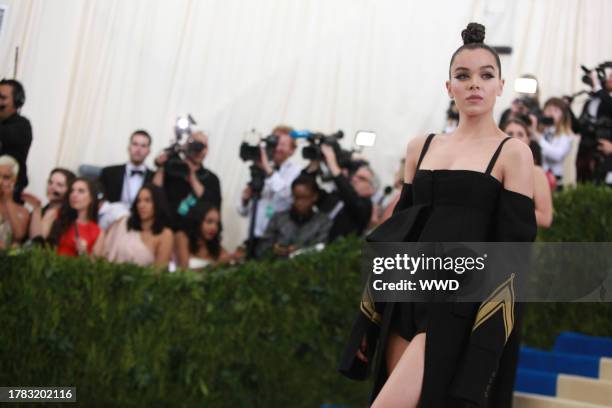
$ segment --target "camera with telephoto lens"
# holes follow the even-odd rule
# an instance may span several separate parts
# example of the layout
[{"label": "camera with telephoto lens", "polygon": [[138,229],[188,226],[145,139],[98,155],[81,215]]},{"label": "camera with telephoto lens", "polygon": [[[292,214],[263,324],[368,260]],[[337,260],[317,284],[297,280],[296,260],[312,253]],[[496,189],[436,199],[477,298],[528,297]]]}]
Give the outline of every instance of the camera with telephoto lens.
[{"label": "camera with telephoto lens", "polygon": [[[277,135],[271,134],[264,138],[261,138],[259,143],[255,144],[250,144],[245,141],[241,143],[239,154],[241,160],[246,161],[258,162],[261,158],[260,147],[261,143],[264,143],[264,149],[269,160],[272,160],[279,139]],[[259,194],[263,189],[265,181],[267,176],[264,170],[259,166],[253,163],[250,167],[250,174],[251,178],[248,184],[251,189],[255,194]],[[251,133],[255,133],[254,129]]]},{"label": "camera with telephoto lens", "polygon": [[325,159],[321,151],[321,146],[324,144],[331,146],[335,154],[338,164],[342,168],[348,168],[352,167],[351,162],[353,151],[342,149],[338,141],[343,138],[344,134],[340,129],[339,131],[331,135],[327,135],[320,133],[316,133],[305,131],[301,132],[308,132],[306,139],[309,144],[302,149],[302,157],[307,160],[325,161]]},{"label": "camera with telephoto lens", "polygon": [[597,75],[601,85],[601,87],[605,89],[606,76],[605,71],[606,68],[612,68],[612,61],[607,61],[600,64],[593,69],[589,69],[582,65],[580,66],[584,74],[582,77],[582,82],[590,87],[594,86],[591,76],[590,76],[593,70],[597,71]]},{"label": "camera with telephoto lens", "polygon": [[260,160],[260,144],[263,142],[265,145],[265,150],[267,157],[271,160],[274,154],[275,149],[278,143],[278,135],[272,134],[264,138],[262,138],[258,144],[250,144],[245,141],[240,146],[240,158],[244,161],[256,161]]},{"label": "camera with telephoto lens", "polygon": [[[206,147],[204,143],[188,139],[192,135],[193,126],[197,124],[191,115],[178,117],[175,126],[175,142],[165,149],[168,155],[168,159],[164,165],[165,174],[171,177],[181,178],[185,178],[190,174],[190,170],[185,160],[190,157],[198,155]],[[182,138],[187,137],[187,143],[181,144]]]}]

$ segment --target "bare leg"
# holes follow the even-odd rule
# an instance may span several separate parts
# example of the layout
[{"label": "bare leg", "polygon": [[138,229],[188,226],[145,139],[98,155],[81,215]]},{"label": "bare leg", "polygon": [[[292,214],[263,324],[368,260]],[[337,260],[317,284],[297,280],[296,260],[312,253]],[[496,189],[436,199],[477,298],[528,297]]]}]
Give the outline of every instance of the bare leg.
[{"label": "bare leg", "polygon": [[[376,408],[417,407],[420,398],[423,379],[424,365],[425,345],[426,333],[419,333],[409,343],[390,373],[388,378],[373,404],[371,408]],[[396,344],[393,352],[390,346],[389,351],[395,353],[399,348]],[[387,357],[388,368],[393,364],[388,364],[391,359],[388,352]]]},{"label": "bare leg", "polygon": [[391,332],[388,340],[386,354],[386,360],[387,372],[390,376],[410,342],[406,340],[402,337],[393,332]]}]

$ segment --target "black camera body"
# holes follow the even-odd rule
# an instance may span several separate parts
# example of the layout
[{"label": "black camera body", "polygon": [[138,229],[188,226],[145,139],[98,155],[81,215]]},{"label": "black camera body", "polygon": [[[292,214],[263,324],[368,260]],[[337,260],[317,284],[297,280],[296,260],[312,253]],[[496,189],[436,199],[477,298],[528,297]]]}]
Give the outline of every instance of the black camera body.
[{"label": "black camera body", "polygon": [[594,86],[592,79],[590,76],[591,72],[594,70],[597,72],[598,78],[601,84],[602,88],[606,89],[605,88],[605,83],[606,79],[605,70],[607,68],[612,68],[612,61],[607,61],[600,64],[596,67],[592,69],[588,69],[583,65],[581,65],[581,69],[583,70],[584,74],[582,77],[582,82],[590,87]]},{"label": "black camera body", "polygon": [[589,150],[597,151],[598,143],[598,139],[604,139],[612,142],[612,118],[603,117],[598,119],[593,118],[586,113],[579,118],[579,122],[581,130],[581,148]]},{"label": "black camera body", "polygon": [[196,141],[191,141],[183,145],[178,144],[178,142],[166,149],[169,155],[168,159],[164,166],[165,172],[169,177],[185,178],[189,175],[190,169],[186,162],[187,159],[200,153],[205,147],[203,143]]},{"label": "black camera body", "polygon": [[307,160],[311,160],[324,161],[324,157],[321,151],[321,145],[326,144],[333,148],[338,164],[342,168],[347,168],[351,167],[352,151],[342,149],[338,141],[343,138],[344,134],[341,130],[331,135],[325,135],[321,133],[311,133],[307,138],[309,145],[304,147],[302,150],[302,157]]},{"label": "black camera body", "polygon": [[[242,142],[240,146],[240,150],[239,157],[244,161],[256,161],[260,160],[260,145],[258,144],[251,145],[246,142]],[[278,143],[278,135],[272,134],[264,138],[259,142],[265,142],[265,149],[267,157],[271,159],[274,154],[275,149]]]},{"label": "black camera body", "polygon": [[189,137],[192,132],[192,125],[196,124],[195,120],[189,115],[183,118],[178,118],[175,127],[175,142],[167,148],[165,150],[168,155],[168,159],[164,165],[165,174],[171,177],[184,179],[189,176],[190,170],[186,162],[187,159],[198,154],[206,147],[203,143],[196,141],[189,141],[184,144],[180,144],[183,136]]},{"label": "black camera body", "polygon": [[[265,180],[267,176],[264,170],[255,164],[251,164],[250,168],[250,174],[251,178],[248,184],[251,189],[256,195],[260,194],[264,187]],[[245,162],[250,161],[254,162],[259,161],[261,157],[260,150],[260,144],[256,144],[252,145],[246,142],[241,142],[239,154],[240,158]],[[271,134],[266,137],[261,139],[259,143],[264,142],[265,146],[265,151],[268,158],[272,159],[279,139],[277,135]]]}]

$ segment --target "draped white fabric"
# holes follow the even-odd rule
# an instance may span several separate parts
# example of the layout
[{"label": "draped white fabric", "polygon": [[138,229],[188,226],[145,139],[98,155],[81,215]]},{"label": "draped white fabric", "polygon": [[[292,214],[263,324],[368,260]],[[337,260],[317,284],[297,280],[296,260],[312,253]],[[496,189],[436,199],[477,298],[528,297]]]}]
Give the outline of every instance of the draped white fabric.
[{"label": "draped white fabric", "polygon": [[248,168],[238,160],[238,147],[245,131],[255,128],[264,133],[280,123],[327,132],[343,129],[346,135],[345,146],[350,148],[354,132],[360,128],[378,132],[377,145],[364,151],[385,183],[389,183],[408,142],[412,136],[441,129],[448,100],[444,87],[451,53],[460,45],[460,32],[470,20],[486,24],[488,44],[513,46],[513,55],[501,57],[507,89],[497,105],[497,114],[512,101],[512,82],[521,73],[533,73],[541,80],[541,98],[581,90],[579,63],[590,66],[612,57],[612,3],[607,0],[449,0],[445,1],[339,0],[0,0],[8,8],[0,44],[1,76],[12,77],[15,46],[21,47],[17,78],[25,84],[28,100],[22,113],[31,119],[35,138],[28,161],[32,191],[43,195],[48,170],[59,164],[74,169],[81,163],[104,165],[126,161],[127,136],[136,128],[147,128],[154,136],[154,153],[167,146],[177,114],[190,112],[210,135],[210,149],[205,165],[220,175],[223,197],[224,244],[231,249],[245,235],[246,221],[237,217],[234,205],[248,177]]}]

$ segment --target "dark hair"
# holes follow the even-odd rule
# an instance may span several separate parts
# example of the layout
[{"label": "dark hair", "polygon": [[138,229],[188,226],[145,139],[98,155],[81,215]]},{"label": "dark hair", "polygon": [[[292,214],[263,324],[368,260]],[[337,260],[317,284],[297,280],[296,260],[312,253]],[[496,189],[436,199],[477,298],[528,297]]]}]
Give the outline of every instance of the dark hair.
[{"label": "dark hair", "polygon": [[[509,125],[513,123],[520,126],[525,130],[526,134],[530,139],[531,133],[529,127],[531,124],[531,119],[528,117],[523,115],[519,117],[513,117],[507,120],[504,124],[503,128],[504,133]],[[541,165],[541,149],[538,143],[532,140],[530,140],[529,146],[531,150],[533,155],[534,163],[539,166]]]},{"label": "dark hair", "polygon": [[52,169],[50,173],[49,172],[49,177],[56,173],[60,173],[61,174],[65,177],[67,186],[68,184],[69,186],[76,177],[76,175],[71,171],[67,169],[59,167]]},{"label": "dark hair", "polygon": [[91,180],[82,177],[78,177],[73,179],[68,188],[68,192],[65,196],[57,218],[52,225],[47,241],[53,245],[57,245],[62,234],[64,234],[75,222],[78,216],[77,211],[70,206],[69,199],[74,184],[80,181],[86,184],[91,198],[91,202],[87,210],[87,217],[89,221],[97,222],[98,208],[98,201],[97,192]]},{"label": "dark hair", "polygon": [[501,79],[501,62],[498,53],[492,48],[484,43],[485,33],[485,27],[481,24],[472,22],[463,30],[461,34],[464,44],[453,53],[449,66],[449,78],[451,75],[450,69],[455,58],[461,51],[466,50],[483,49],[489,51],[495,58]]},{"label": "dark hair", "polygon": [[13,79],[0,79],[0,85],[7,85],[12,87],[12,93],[13,103],[16,109],[21,108],[25,103],[26,98],[24,86],[18,81]]},{"label": "dark hair", "polygon": [[219,228],[216,237],[211,240],[205,240],[201,231],[201,226],[208,213],[213,210],[219,211],[218,207],[207,201],[201,201],[189,210],[183,221],[183,226],[182,230],[186,233],[189,241],[189,249],[191,254],[196,254],[200,247],[199,243],[201,239],[203,241],[209,253],[215,260],[219,258],[221,251],[221,240],[222,224],[220,219],[219,222]]},{"label": "dark hair", "polygon": [[137,135],[141,135],[147,138],[149,146],[150,146],[152,142],[152,138],[151,136],[146,130],[142,129],[137,129],[131,134],[130,138],[130,142],[131,142],[134,136]]},{"label": "dark hair", "polygon": [[319,194],[319,188],[315,178],[309,175],[302,174],[295,178],[291,185],[292,190],[298,185],[302,185],[309,189],[315,194]]},{"label": "dark hair", "polygon": [[527,136],[530,137],[531,133],[529,129],[529,125],[528,125],[527,121],[517,117],[513,117],[511,118],[510,118],[505,122],[503,127],[505,132],[505,128],[509,125],[513,123],[523,127],[524,130]]},{"label": "dark hair", "polygon": [[148,190],[151,194],[153,205],[154,219],[152,227],[152,232],[156,235],[161,233],[168,224],[168,205],[164,190],[160,187],[151,183],[147,183],[140,189],[131,207],[131,214],[127,221],[127,229],[130,230],[142,231],[142,226],[140,217],[137,209],[138,197],[143,190]]}]

